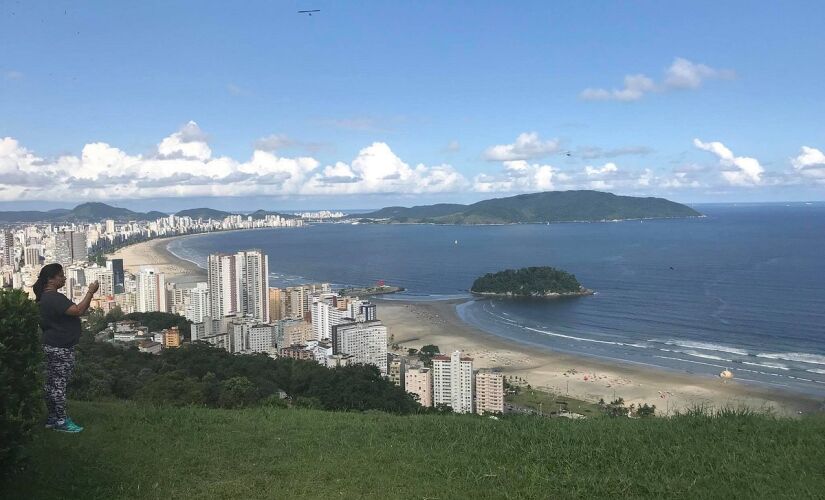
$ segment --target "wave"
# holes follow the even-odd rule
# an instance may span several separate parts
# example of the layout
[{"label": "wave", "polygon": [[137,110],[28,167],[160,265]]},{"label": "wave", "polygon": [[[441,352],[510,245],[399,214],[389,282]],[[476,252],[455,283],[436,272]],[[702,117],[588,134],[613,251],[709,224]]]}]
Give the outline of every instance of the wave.
[{"label": "wave", "polygon": [[695,351],[689,350],[684,351],[674,351],[691,356],[707,359],[715,360],[720,361],[732,362],[732,360],[724,358],[717,356],[701,353]]},{"label": "wave", "polygon": [[804,353],[793,352],[789,353],[761,353],[756,355],[757,357],[771,359],[801,362],[801,363],[825,365],[825,355],[814,354],[810,353]]},{"label": "wave", "polygon": [[695,349],[723,352],[744,356],[748,356],[750,353],[743,349],[718,344],[701,342],[676,340],[668,340],[663,342],[659,340],[653,339],[649,342],[654,342],[663,343],[667,345],[672,345],[680,347]]},{"label": "wave", "polygon": [[659,355],[653,357],[657,358],[666,359],[684,362],[697,364],[721,368],[725,369],[725,366],[697,361],[674,357],[664,356],[657,356]]},{"label": "wave", "polygon": [[787,371],[789,368],[783,364],[775,363],[756,363],[744,361],[742,363],[747,365],[778,369]]},{"label": "wave", "polygon": [[807,372],[819,374],[825,374],[825,370],[821,369],[808,369]]}]

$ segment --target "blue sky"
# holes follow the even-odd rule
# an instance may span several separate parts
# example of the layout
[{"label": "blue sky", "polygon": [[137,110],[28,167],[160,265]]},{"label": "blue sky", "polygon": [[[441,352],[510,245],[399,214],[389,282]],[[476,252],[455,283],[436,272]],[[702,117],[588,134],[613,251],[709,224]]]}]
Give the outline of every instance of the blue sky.
[{"label": "blue sky", "polygon": [[[0,11],[0,209],[55,207],[93,199],[134,208],[180,208],[194,203],[231,208],[356,208],[449,201],[463,202],[530,191],[584,188],[699,202],[825,200],[825,76],[822,2],[765,3],[755,2],[465,2],[332,2],[328,1],[242,2],[5,2]],[[323,10],[310,18],[295,12],[309,7]]]}]

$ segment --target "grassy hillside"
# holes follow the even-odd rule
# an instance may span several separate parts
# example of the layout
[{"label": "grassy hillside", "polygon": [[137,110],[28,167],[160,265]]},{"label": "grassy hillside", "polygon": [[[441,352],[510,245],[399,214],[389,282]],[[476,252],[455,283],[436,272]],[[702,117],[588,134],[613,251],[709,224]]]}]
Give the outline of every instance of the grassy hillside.
[{"label": "grassy hillside", "polygon": [[87,430],[77,436],[40,431],[31,447],[33,468],[12,479],[0,492],[2,498],[464,498],[670,497],[693,498],[813,498],[825,491],[825,419],[777,420],[762,416],[735,415],[719,418],[699,416],[668,419],[591,419],[579,421],[517,417],[498,420],[467,416],[414,415],[401,417],[378,413],[339,413],[297,409],[220,410],[193,408],[157,408],[127,403],[70,403],[70,410]]}]

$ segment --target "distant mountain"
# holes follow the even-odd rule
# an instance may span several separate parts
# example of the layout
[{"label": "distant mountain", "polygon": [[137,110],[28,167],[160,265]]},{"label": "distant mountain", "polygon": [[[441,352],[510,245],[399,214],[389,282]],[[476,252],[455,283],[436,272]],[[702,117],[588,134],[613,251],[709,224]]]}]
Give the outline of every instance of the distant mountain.
[{"label": "distant mountain", "polygon": [[661,198],[620,196],[610,193],[583,190],[579,191],[554,191],[519,195],[511,197],[486,200],[469,205],[446,204],[408,208],[400,207],[390,207],[357,216],[362,219],[385,219],[391,222],[408,222],[454,224],[542,223],[547,222],[592,221],[652,218],[666,218],[700,216],[700,213],[687,206]]},{"label": "distant mountain", "polygon": [[77,220],[98,221],[106,219],[125,220],[149,220],[148,214],[139,213],[128,209],[111,206],[103,203],[94,202],[84,203],[75,207],[72,211],[64,216],[69,220]]},{"label": "distant mountain", "polygon": [[233,214],[229,212],[208,208],[196,208],[192,209],[188,209],[179,211],[175,215],[179,217],[189,217],[193,219],[210,219],[219,220]]},{"label": "distant mountain", "polygon": [[408,208],[397,206],[383,208],[377,211],[365,214],[356,214],[360,218],[393,219],[427,218],[438,217],[458,213],[467,208],[467,205],[455,204],[445,204],[440,204],[421,206],[416,206]]},{"label": "distant mountain", "polygon": [[47,212],[37,211],[12,211],[0,212],[0,222],[9,223],[18,223],[33,222],[51,220],[71,212],[69,209],[56,209]]},{"label": "distant mountain", "polygon": [[154,220],[158,218],[167,216],[167,214],[155,211],[147,213],[134,212],[128,209],[110,206],[104,203],[92,202],[81,204],[70,210],[64,209],[59,209],[48,211],[18,211],[0,212],[0,222],[12,223],[31,222],[50,222],[54,223],[69,222],[96,222],[107,219],[113,219],[121,221],[130,220]]},{"label": "distant mountain", "polygon": [[[49,222],[55,223],[70,222],[97,222],[107,219],[113,219],[119,221],[151,221],[161,218],[168,217],[169,214],[157,211],[151,211],[147,213],[136,212],[125,208],[115,207],[101,202],[90,202],[81,204],[70,210],[66,209],[57,209],[49,211],[16,211],[0,212],[0,223],[16,223]],[[229,212],[208,208],[196,208],[178,211],[175,215],[181,217],[190,217],[194,219],[206,219],[221,220],[230,215],[248,215],[246,214]],[[298,218],[298,216],[271,211],[258,210],[249,214],[255,219],[261,219],[268,215],[279,215],[283,218],[291,219]]]}]

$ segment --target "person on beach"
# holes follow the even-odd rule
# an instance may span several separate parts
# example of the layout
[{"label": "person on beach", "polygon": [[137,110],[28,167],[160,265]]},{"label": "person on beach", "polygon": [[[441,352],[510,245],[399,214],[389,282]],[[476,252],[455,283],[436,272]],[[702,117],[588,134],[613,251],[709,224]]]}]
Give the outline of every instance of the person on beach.
[{"label": "person on beach", "polygon": [[45,396],[48,412],[46,427],[59,431],[74,433],[80,432],[84,429],[66,415],[66,393],[68,381],[74,367],[74,347],[81,337],[81,326],[80,317],[88,310],[91,301],[100,286],[97,281],[91,283],[85,296],[78,305],[57,291],[65,285],[66,279],[61,264],[53,263],[43,267],[33,288],[40,311],[40,324],[43,334],[42,338],[46,363]]}]

